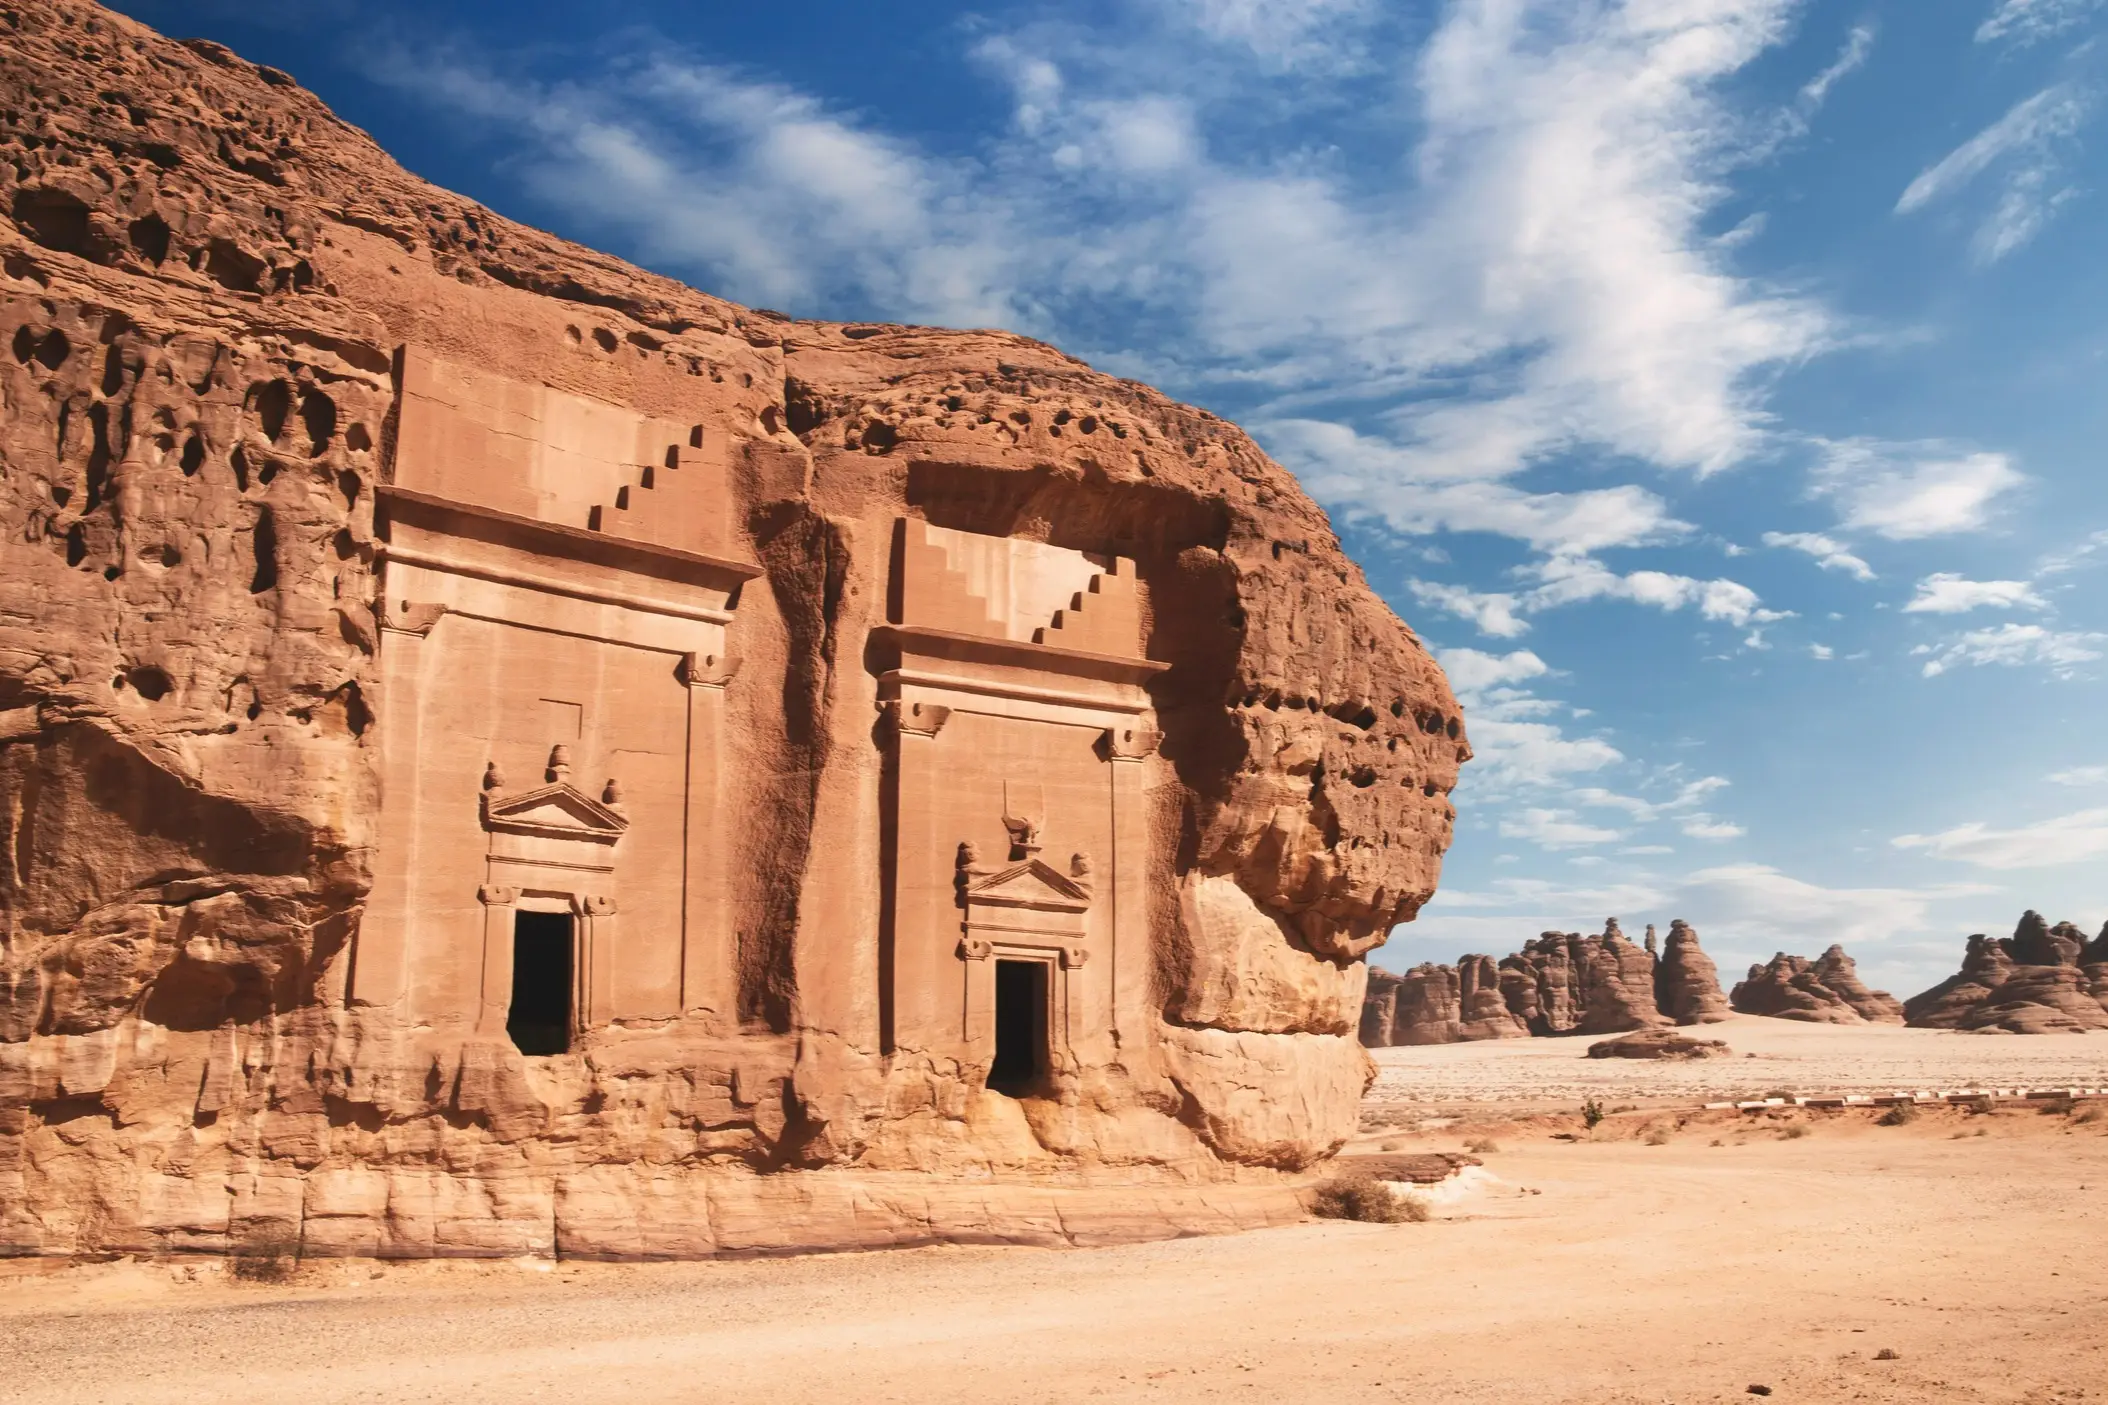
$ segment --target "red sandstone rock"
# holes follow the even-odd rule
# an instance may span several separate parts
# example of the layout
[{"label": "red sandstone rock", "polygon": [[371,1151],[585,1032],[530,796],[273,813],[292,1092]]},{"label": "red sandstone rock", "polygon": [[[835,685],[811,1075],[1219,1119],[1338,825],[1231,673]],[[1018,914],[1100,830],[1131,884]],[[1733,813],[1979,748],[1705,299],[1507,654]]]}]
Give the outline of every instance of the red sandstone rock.
[{"label": "red sandstone rock", "polygon": [[[1322,512],[1234,426],[1009,333],[800,322],[735,306],[514,223],[412,177],[288,78],[203,41],[180,45],[80,0],[0,11],[1,228],[0,853],[0,1253],[196,1249],[298,1239],[316,1252],[671,1255],[1087,1231],[1099,1238],[1264,1221],[1283,1203],[1268,1175],[1328,1156],[1352,1131],[1369,1064],[1353,1037],[1366,953],[1433,893],[1467,740],[1441,671],[1346,559]],[[1264,1204],[1201,1188],[1241,1176]],[[1087,1169],[1104,1191],[1039,1184]]]},{"label": "red sandstone rock", "polygon": [[1961,972],[1904,1003],[1909,1025],[1920,1027],[2003,1031],[2020,1034],[2108,1030],[2108,968],[2083,961],[2099,943],[2089,945],[2078,928],[2066,922],[2051,928],[2036,911],[2025,912],[2011,938],[1992,939],[1982,934],[1970,936]]},{"label": "red sandstone rock", "polygon": [[1658,1013],[1680,1025],[1714,1022],[1726,1019],[1730,1013],[1728,1001],[1721,988],[1716,966],[1700,947],[1697,932],[1681,919],[1674,919],[1655,974],[1655,996]]},{"label": "red sandstone rock", "polygon": [[1848,1024],[1864,1022],[1901,1024],[1904,1018],[1902,1005],[1886,992],[1871,990],[1859,978],[1854,961],[1835,943],[1816,961],[1779,952],[1769,964],[1751,966],[1747,980],[1738,983],[1729,996],[1735,1012],[1806,1021]]}]

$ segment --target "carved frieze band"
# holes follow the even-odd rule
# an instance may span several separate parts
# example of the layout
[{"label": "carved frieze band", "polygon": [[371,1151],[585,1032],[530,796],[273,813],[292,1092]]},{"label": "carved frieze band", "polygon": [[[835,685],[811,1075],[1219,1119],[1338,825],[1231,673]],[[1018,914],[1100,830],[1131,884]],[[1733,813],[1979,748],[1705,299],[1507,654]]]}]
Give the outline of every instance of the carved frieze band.
[{"label": "carved frieze band", "polygon": [[1153,754],[1162,741],[1162,733],[1153,729],[1141,727],[1113,727],[1104,730],[1099,742],[1100,752],[1107,761],[1123,761],[1138,762]]},{"label": "carved frieze band", "polygon": [[890,700],[881,705],[896,735],[911,735],[934,738],[947,722],[952,712],[951,708],[935,704],[897,700]]},{"label": "carved frieze band", "polygon": [[728,685],[739,670],[740,660],[725,655],[694,653],[684,655],[681,668],[681,680],[689,686],[722,689]]}]

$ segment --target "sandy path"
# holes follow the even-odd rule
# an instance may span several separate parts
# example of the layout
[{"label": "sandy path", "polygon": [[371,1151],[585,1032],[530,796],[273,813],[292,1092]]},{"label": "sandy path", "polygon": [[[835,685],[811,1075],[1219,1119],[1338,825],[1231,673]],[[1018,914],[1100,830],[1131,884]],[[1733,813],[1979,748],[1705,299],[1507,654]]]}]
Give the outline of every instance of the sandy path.
[{"label": "sandy path", "polygon": [[319,1405],[355,1401],[1045,1402],[1087,1399],[1170,1401],[1656,1402],[1744,1399],[1747,1383],[1772,1384],[1781,1400],[2057,1401],[2108,1396],[2108,1346],[2097,1319],[2108,1284],[2108,1124],[2073,1126],[2031,1111],[1971,1119],[1956,1111],[1890,1130],[1847,1119],[1813,1119],[1813,1135],[1786,1141],[1772,1124],[1693,1125],[1668,1145],[1558,1143],[1538,1129],[1486,1158],[1501,1183],[1422,1226],[1318,1224],[1233,1237],[1094,1251],[944,1250],[742,1263],[616,1266],[423,1265],[308,1269],[325,1288],[173,1285],[165,1265],[23,1270],[0,1280],[0,1399],[27,1402],[190,1402],[229,1394]]},{"label": "sandy path", "polygon": [[1974,1087],[2108,1086],[2108,1033],[2035,1036],[1985,1035],[1884,1026],[1838,1027],[1737,1015],[1727,1021],[1686,1031],[1700,1038],[1725,1040],[1735,1056],[1691,1062],[1590,1060],[1585,1053],[1593,1038],[1542,1038],[1372,1050],[1381,1074],[1370,1095],[1372,1103],[1506,1102],[1527,1105],[1574,1104],[1585,1098],[1695,1102],[1734,1097],[1760,1097],[1777,1088],[1806,1093],[1877,1093]]}]

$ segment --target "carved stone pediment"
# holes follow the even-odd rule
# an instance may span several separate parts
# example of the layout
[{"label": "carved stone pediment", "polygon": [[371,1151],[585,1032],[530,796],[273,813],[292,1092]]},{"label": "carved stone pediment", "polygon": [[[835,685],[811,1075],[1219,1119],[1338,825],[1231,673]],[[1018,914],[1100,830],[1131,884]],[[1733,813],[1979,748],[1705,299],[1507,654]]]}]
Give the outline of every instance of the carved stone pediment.
[{"label": "carved stone pediment", "polygon": [[577,840],[612,845],[627,831],[630,822],[615,810],[563,781],[508,796],[485,796],[483,800],[483,823],[488,830],[537,838]]},{"label": "carved stone pediment", "polygon": [[973,876],[965,887],[965,897],[971,905],[1055,912],[1085,912],[1091,904],[1092,892],[1086,881],[1064,874],[1036,857],[1008,864]]}]

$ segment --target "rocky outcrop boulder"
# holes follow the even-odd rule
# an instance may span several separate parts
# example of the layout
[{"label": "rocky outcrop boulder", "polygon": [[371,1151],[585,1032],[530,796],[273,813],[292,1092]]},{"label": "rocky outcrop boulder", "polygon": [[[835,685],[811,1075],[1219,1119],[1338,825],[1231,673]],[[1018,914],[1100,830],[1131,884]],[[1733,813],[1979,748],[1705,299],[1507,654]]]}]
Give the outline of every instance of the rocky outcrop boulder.
[{"label": "rocky outcrop boulder", "polygon": [[1779,952],[1769,963],[1750,966],[1748,977],[1735,986],[1728,999],[1734,1012],[1811,1022],[1843,1024],[1870,1023],[1903,1024],[1903,1007],[1891,994],[1868,988],[1857,974],[1855,963],[1840,945],[1834,944],[1815,960]]},{"label": "rocky outcrop boulder", "polygon": [[2025,912],[2011,937],[1995,939],[1980,933],[1969,937],[1961,970],[1956,975],[1905,1002],[1906,1022],[1915,1027],[2008,1032],[2021,1034],[2079,1032],[2108,1029],[2108,930],[2090,944],[2076,926],[2062,922],[2052,928],[2038,912]]},{"label": "rocky outcrop boulder", "polygon": [[[1674,919],[1655,974],[1655,1002],[1660,1015],[1681,1025],[1717,1022],[1726,1019],[1730,1012],[1728,999],[1722,991],[1716,965],[1700,947],[1697,932],[1681,919]],[[1649,927],[1649,941],[1654,935]]]},{"label": "rocky outcrop boulder", "polygon": [[1591,1045],[1587,1052],[1590,1059],[1689,1060],[1731,1056],[1731,1049],[1725,1041],[1696,1039],[1667,1028],[1652,1028],[1604,1039]]}]

